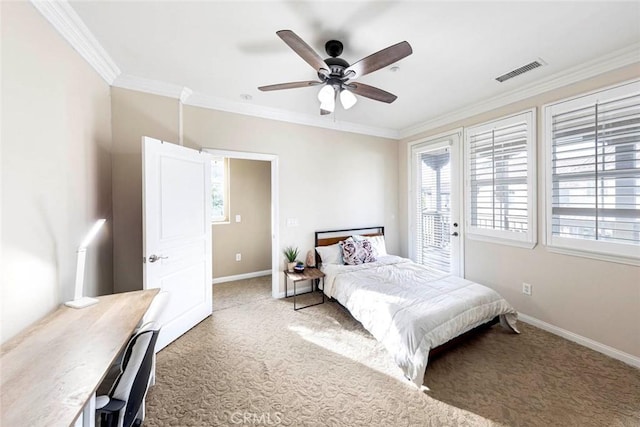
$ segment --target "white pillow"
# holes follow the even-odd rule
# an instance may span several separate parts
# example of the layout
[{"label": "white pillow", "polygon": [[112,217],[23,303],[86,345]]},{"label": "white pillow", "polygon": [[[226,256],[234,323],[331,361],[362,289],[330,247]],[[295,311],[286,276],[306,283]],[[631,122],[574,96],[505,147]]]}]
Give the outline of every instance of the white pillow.
[{"label": "white pillow", "polygon": [[375,252],[375,256],[387,256],[388,254],[386,250],[386,246],[385,241],[383,235],[372,236],[368,236],[354,235],[353,239],[357,241],[366,240],[370,241]]},{"label": "white pillow", "polygon": [[380,235],[376,236],[368,237],[372,244],[372,246],[377,252],[377,256],[387,256],[388,254],[386,249],[386,245],[385,241],[384,236]]},{"label": "white pillow", "polygon": [[338,243],[332,245],[326,246],[321,246],[315,248],[319,255],[323,264],[344,264],[342,256],[342,249]]}]

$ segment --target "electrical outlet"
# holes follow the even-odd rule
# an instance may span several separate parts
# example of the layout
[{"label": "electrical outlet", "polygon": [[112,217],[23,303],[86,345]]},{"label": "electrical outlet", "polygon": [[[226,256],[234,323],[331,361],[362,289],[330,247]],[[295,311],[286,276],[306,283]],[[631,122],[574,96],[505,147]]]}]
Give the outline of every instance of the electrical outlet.
[{"label": "electrical outlet", "polygon": [[524,282],[522,284],[522,293],[526,295],[531,296],[532,294],[532,285],[528,283]]},{"label": "electrical outlet", "polygon": [[236,261],[241,261],[241,253],[237,253],[235,257]]}]

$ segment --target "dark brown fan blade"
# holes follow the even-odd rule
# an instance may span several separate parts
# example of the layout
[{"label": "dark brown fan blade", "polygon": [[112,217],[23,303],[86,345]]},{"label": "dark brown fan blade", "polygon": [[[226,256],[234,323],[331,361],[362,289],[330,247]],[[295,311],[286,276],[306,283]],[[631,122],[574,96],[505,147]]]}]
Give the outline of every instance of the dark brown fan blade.
[{"label": "dark brown fan blade", "polygon": [[404,41],[386,48],[364,58],[350,66],[344,71],[344,75],[347,76],[352,72],[353,76],[348,77],[351,79],[360,77],[387,66],[406,57],[412,53],[412,49],[408,42]]},{"label": "dark brown fan blade", "polygon": [[277,84],[270,85],[258,87],[259,90],[264,91],[268,91],[288,89],[296,88],[309,87],[318,85],[323,84],[323,82],[317,81],[301,81],[299,82],[293,82]]},{"label": "dark brown fan blade", "polygon": [[281,30],[276,32],[276,33],[285,43],[318,72],[327,75],[329,74],[329,68],[321,56],[291,30]]},{"label": "dark brown fan blade", "polygon": [[385,91],[378,88],[357,82],[353,82],[343,86],[348,90],[358,95],[369,98],[375,100],[387,103],[393,103],[397,98],[397,96]]}]

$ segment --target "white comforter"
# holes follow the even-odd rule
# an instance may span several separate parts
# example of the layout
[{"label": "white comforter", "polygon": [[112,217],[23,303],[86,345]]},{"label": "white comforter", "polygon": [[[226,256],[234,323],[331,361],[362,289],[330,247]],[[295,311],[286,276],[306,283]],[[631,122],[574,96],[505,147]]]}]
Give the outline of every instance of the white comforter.
[{"label": "white comforter", "polygon": [[465,279],[441,273],[403,258],[385,255],[375,262],[353,266],[331,264],[322,267],[325,276],[325,294],[339,301],[375,338],[383,344],[407,377],[420,387],[423,381],[430,350],[473,328],[490,320],[499,315],[502,326],[517,332],[516,326],[517,312],[511,305],[492,289]]}]

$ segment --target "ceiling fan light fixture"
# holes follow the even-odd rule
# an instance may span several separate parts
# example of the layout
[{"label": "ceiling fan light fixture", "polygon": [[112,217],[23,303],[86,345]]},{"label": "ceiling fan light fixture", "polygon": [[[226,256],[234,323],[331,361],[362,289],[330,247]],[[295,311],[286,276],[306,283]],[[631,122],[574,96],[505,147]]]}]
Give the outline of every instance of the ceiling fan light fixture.
[{"label": "ceiling fan light fixture", "polygon": [[340,98],[342,105],[345,110],[347,110],[354,106],[357,102],[357,99],[355,95],[348,90],[344,89],[342,89],[340,93]]},{"label": "ceiling fan light fixture", "polygon": [[[366,75],[395,63],[413,53],[410,43],[404,41],[388,47],[372,54],[350,65],[347,61],[339,57],[343,49],[342,42],[335,40],[328,41],[324,46],[329,58],[324,59],[312,48],[291,30],[281,30],[276,33],[291,49],[317,72],[319,81],[304,81],[275,84],[258,87],[260,91],[270,91],[323,85],[317,95],[321,105],[321,115],[331,114],[335,110],[336,98],[340,95],[341,102],[345,110],[351,108],[357,101],[356,95],[365,97],[379,102],[392,103],[398,97],[379,88],[360,83],[350,83],[349,81]],[[397,70],[397,65],[392,69]]]},{"label": "ceiling fan light fixture", "polygon": [[322,103],[326,103],[331,102],[335,103],[335,91],[332,85],[324,85],[318,93],[318,100]]},{"label": "ceiling fan light fixture", "polygon": [[321,102],[320,108],[321,110],[321,114],[323,115],[328,114],[334,112],[335,108],[335,100],[336,99],[332,98],[330,100]]},{"label": "ceiling fan light fixture", "polygon": [[320,101],[321,105],[320,104],[321,115],[326,115],[332,113],[335,109],[335,105],[336,93],[335,88],[331,85],[327,84],[321,88],[321,89],[318,93],[318,100]]}]

